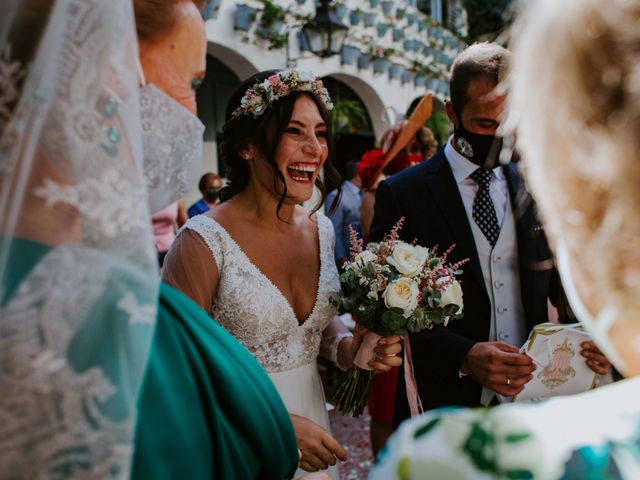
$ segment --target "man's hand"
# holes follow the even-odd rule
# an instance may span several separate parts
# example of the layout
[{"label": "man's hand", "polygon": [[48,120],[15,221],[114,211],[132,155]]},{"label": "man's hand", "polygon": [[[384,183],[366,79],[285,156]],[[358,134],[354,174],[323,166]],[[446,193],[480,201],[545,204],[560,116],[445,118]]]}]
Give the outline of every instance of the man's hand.
[{"label": "man's hand", "polygon": [[599,349],[592,341],[586,341],[581,343],[582,350],[580,351],[581,355],[587,359],[586,362],[590,369],[596,373],[602,375],[604,375],[608,373],[611,367],[611,363],[609,361]]},{"label": "man's hand", "polygon": [[299,466],[304,470],[310,472],[327,469],[329,465],[336,465],[336,457],[342,461],[346,460],[347,454],[339,442],[320,426],[307,418],[301,416],[290,414],[296,435],[297,443],[302,455]]},{"label": "man's hand", "polygon": [[503,342],[478,342],[470,349],[462,364],[462,371],[468,374],[482,385],[504,396],[511,397],[516,395],[524,389],[524,385],[533,378],[532,373],[537,367],[529,356],[520,353],[516,347]]}]

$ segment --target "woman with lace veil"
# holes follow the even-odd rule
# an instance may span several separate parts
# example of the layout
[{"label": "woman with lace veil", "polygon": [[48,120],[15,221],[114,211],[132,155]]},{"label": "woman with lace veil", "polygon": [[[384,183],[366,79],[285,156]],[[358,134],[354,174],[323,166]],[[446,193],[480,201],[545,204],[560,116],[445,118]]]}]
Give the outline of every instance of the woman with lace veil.
[{"label": "woman with lace veil", "polygon": [[[275,71],[257,73],[244,82],[232,96],[228,104],[222,142],[222,154],[229,184],[220,192],[221,204],[209,212],[191,219],[180,232],[166,259],[163,279],[192,298],[252,352],[269,374],[291,415],[301,453],[299,476],[305,471],[323,470],[346,458],[345,450],[330,434],[325,402],[316,362],[320,352],[343,368],[350,367],[361,338],[359,332],[354,338],[342,324],[330,299],[340,288],[333,253],[333,227],[327,217],[300,204],[311,199],[315,184],[324,198],[324,187],[319,175],[323,166],[326,177],[334,174],[330,159],[332,148],[330,115],[331,101],[320,79],[312,74],[293,70]],[[394,337],[377,346],[378,356],[371,366],[378,370],[386,370],[401,363],[399,338]],[[334,479],[338,478],[337,466],[328,469]]]},{"label": "woman with lace veil", "polygon": [[[150,84],[137,72],[138,54],[133,5],[130,0],[4,0],[0,5],[0,392],[0,471],[16,478],[195,478],[284,478],[292,476],[297,464],[295,438],[288,414],[270,380],[252,356],[187,297],[159,282],[149,215],[182,196],[181,187],[170,181],[171,188],[154,188],[154,175],[143,176],[152,164],[162,180],[175,175],[184,179],[203,128],[193,113],[176,102],[171,89],[147,67]],[[177,49],[185,38],[204,39],[202,22],[192,2],[172,2],[174,23],[166,25]],[[181,138],[173,164],[153,149],[153,136]],[[158,116],[158,111],[195,129],[191,136]],[[185,71],[168,58],[165,70]],[[251,398],[250,408],[242,400]]]},{"label": "woman with lace veil", "polygon": [[525,9],[513,30],[513,70],[511,74],[509,122],[515,127],[530,188],[535,195],[557,255],[560,273],[571,307],[602,350],[628,379],[576,396],[560,397],[533,405],[505,405],[486,411],[436,411],[404,423],[391,441],[370,479],[522,478],[560,479],[640,479],[640,317],[640,135],[640,0],[565,0],[538,0]]}]

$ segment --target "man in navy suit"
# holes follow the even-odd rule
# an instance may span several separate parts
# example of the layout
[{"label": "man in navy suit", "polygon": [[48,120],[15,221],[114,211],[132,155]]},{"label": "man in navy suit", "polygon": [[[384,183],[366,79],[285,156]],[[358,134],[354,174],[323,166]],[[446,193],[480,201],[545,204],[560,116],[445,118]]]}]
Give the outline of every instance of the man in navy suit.
[{"label": "man in navy suit", "polygon": [[[449,259],[455,261],[468,258],[461,277],[464,300],[463,319],[410,336],[416,383],[425,410],[448,405],[475,406],[496,404],[516,395],[532,377],[535,367],[531,358],[518,352],[532,327],[548,320],[548,298],[558,290],[553,284],[553,260],[542,228],[536,216],[535,208],[515,164],[499,165],[497,161],[502,142],[496,135],[504,111],[505,97],[497,88],[506,70],[509,52],[496,44],[482,43],[470,46],[457,57],[452,67],[450,82],[450,100],[446,105],[447,113],[454,125],[454,133],[445,146],[428,161],[389,178],[378,186],[371,236],[373,241],[381,240],[401,216],[405,218],[401,238],[429,248],[437,245],[442,252],[455,243],[455,248]],[[404,377],[401,368],[396,395],[394,424],[409,416]]]}]

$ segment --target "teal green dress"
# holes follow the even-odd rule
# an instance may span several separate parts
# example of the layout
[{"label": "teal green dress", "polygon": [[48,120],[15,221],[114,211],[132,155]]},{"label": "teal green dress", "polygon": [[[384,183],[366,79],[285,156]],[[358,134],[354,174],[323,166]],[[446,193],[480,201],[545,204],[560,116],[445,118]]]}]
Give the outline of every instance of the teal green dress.
[{"label": "teal green dress", "polygon": [[295,435],[287,411],[270,379],[251,354],[185,295],[163,283],[161,287],[157,326],[141,398],[132,478],[138,479],[219,479],[223,480],[280,479],[292,477],[298,461]]},{"label": "teal green dress", "polygon": [[[252,355],[228,333],[187,297],[166,284],[160,284],[157,319],[138,402],[138,412],[131,477],[137,479],[278,479],[291,478],[297,467],[298,457],[295,434],[285,407],[270,379]],[[148,338],[148,325],[132,325],[116,300],[147,281],[144,277],[132,278],[131,269],[116,265],[107,272],[106,288],[99,297],[88,299],[87,319],[70,339],[66,355],[71,369],[80,375],[88,374],[97,367],[112,385],[131,385],[134,389],[140,382],[127,378],[143,371],[146,347],[141,341]],[[0,239],[11,251],[1,279],[0,305],[5,305],[18,294],[24,279],[44,270],[48,279],[46,259],[51,255],[82,251],[79,257],[88,261],[72,268],[86,268],[88,278],[101,274],[91,270],[91,260],[103,254],[94,250],[67,245],[53,249],[43,244],[21,239]],[[98,405],[102,416],[114,424],[131,416],[125,395],[119,389]],[[73,461],[63,466],[68,473],[86,471],[90,466]],[[122,346],[126,347],[131,371],[125,371],[121,368]],[[144,300],[145,293],[135,292],[139,300]],[[51,272],[51,283],[56,281],[56,272]],[[37,434],[30,445],[37,446]],[[26,441],[25,448],[33,450]]]}]

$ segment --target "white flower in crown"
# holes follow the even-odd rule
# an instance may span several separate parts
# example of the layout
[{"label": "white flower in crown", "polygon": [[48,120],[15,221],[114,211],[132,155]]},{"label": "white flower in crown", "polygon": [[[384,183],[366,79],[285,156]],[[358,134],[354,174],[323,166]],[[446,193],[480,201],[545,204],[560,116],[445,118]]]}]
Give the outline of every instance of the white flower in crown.
[{"label": "white flower in crown", "polygon": [[279,72],[256,84],[246,92],[241,100],[240,105],[232,114],[232,118],[238,118],[244,115],[251,115],[256,118],[263,114],[273,103],[291,93],[298,91],[307,91],[316,95],[323,104],[327,110],[333,110],[333,105],[328,92],[324,86],[320,78],[311,72],[299,72],[295,70],[288,70]]},{"label": "white flower in crown", "polygon": [[317,77],[313,72],[309,71],[298,71],[298,76],[301,82],[307,82],[312,83],[316,81]]}]

